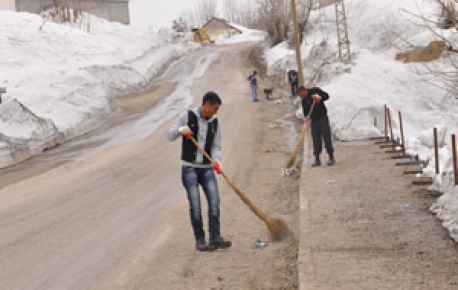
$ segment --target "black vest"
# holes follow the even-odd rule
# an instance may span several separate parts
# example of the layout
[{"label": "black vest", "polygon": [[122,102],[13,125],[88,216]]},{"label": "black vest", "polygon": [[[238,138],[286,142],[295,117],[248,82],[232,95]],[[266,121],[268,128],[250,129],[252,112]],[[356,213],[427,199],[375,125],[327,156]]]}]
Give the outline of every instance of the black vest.
[{"label": "black vest", "polygon": [[[183,136],[182,148],[182,152],[181,159],[188,162],[195,163],[198,148],[192,141]],[[205,146],[205,150],[211,157],[211,150],[215,134],[216,134],[218,126],[218,120],[215,118],[213,121],[208,123],[208,127]],[[193,136],[197,139],[199,129],[198,126],[198,118],[194,112],[190,110],[188,113],[188,125],[192,132],[193,132]],[[210,164],[210,161],[204,156],[203,160],[203,164]]]}]

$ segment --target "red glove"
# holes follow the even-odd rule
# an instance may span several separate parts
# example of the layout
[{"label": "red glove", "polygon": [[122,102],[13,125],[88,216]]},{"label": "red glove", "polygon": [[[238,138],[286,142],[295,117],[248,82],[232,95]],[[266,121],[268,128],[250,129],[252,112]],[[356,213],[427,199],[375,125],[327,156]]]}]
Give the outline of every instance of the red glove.
[{"label": "red glove", "polygon": [[193,132],[191,131],[185,135],[184,136],[188,139],[189,139],[193,136]]},{"label": "red glove", "polygon": [[321,96],[317,95],[319,94],[315,94],[313,95],[312,96],[313,100],[314,98],[315,103],[319,104],[320,102],[321,104]]},{"label": "red glove", "polygon": [[220,162],[217,162],[217,161],[213,163],[213,168],[217,174],[221,174],[221,166]]}]

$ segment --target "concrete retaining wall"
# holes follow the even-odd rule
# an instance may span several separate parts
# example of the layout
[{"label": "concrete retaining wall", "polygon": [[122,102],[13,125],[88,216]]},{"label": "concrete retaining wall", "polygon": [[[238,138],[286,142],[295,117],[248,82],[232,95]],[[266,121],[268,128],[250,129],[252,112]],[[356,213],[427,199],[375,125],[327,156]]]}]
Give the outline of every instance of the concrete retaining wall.
[{"label": "concrete retaining wall", "polygon": [[1,0],[0,3],[0,11],[16,11],[15,0]]},{"label": "concrete retaining wall", "polygon": [[[67,3],[72,9],[76,4],[74,3],[81,3],[81,10],[83,11],[111,21],[115,21],[124,24],[129,25],[130,21],[129,4],[130,0],[83,0],[79,1],[67,0],[60,1],[52,0],[15,0],[16,4],[16,11],[22,12],[37,13],[53,6],[58,2]],[[1,2],[6,1],[12,1],[10,0],[1,0]]]}]

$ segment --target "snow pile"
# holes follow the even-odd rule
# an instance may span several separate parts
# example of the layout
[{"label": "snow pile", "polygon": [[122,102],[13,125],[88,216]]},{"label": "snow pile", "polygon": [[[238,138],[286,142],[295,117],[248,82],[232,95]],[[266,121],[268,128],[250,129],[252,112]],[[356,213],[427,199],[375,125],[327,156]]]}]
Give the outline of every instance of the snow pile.
[{"label": "snow pile", "polygon": [[273,75],[276,71],[281,70],[285,67],[287,67],[285,74],[285,81],[287,78],[286,73],[289,69],[293,69],[297,70],[296,64],[294,64],[294,67],[287,62],[293,57],[295,59],[295,51],[291,50],[287,42],[283,42],[278,45],[266,51],[265,54],[267,65],[269,75]]},{"label": "snow pile", "polygon": [[[85,15],[80,23],[67,23],[63,25],[44,20],[36,14],[5,12],[0,10],[0,87],[6,87],[7,93],[3,95],[3,102],[0,106],[0,168],[14,164],[77,136],[84,134],[102,125],[109,116],[117,113],[116,98],[122,97],[141,92],[173,62],[193,50],[198,49],[201,45],[169,33],[160,33],[140,30],[93,16]],[[194,78],[199,77],[217,56],[212,54],[202,58],[201,65],[190,72],[187,79],[178,79],[170,80],[181,84],[163,105],[167,106],[170,102],[182,102],[183,95],[189,95],[188,91]],[[257,41],[266,37],[264,33],[237,26],[244,34],[229,39],[226,43]],[[161,124],[158,120],[164,113],[154,109],[150,120],[156,125]],[[136,138],[144,138],[145,132],[135,133]],[[184,100],[183,104],[188,104],[192,100]]]},{"label": "snow pile", "polygon": [[16,100],[13,100],[0,106],[0,123],[5,125],[0,135],[0,168],[11,164],[19,162],[29,157],[29,155],[37,154],[47,148],[55,146],[60,140],[61,136],[51,120],[40,118]]},{"label": "snow pile", "polygon": [[223,35],[215,39],[215,44],[219,45],[223,45],[239,43],[248,42],[256,42],[264,40],[267,36],[267,33],[262,31],[247,28],[233,23],[228,23],[235,28],[240,30],[243,33],[239,34],[236,34],[231,36]]},{"label": "snow pile", "polygon": [[0,151],[0,167],[10,165],[27,158],[66,140],[85,133],[100,125],[103,119],[116,110],[113,100],[117,97],[124,96],[143,88],[162,70],[172,61],[197,46],[170,42],[166,37],[140,31],[95,17],[91,17],[91,33],[74,28],[49,22],[44,25],[40,32],[39,28],[43,23],[41,16],[24,13],[0,12],[0,36],[4,39],[0,43],[0,86],[7,87],[7,94],[3,95],[3,102],[0,106],[2,114],[0,125],[1,146]]},{"label": "snow pile", "polygon": [[458,190],[454,183],[454,177],[452,172],[448,172],[443,174],[442,178],[442,182],[444,193],[438,200],[430,209],[434,213],[435,213],[440,220],[443,221],[442,225],[450,232],[450,236],[456,241],[458,242]]},{"label": "snow pile", "polygon": [[[433,66],[435,70],[455,71],[446,57],[451,57],[450,52],[444,51],[441,58],[433,63],[404,63],[395,60],[396,54],[417,47],[424,47],[434,40],[441,40],[438,35],[444,36],[456,42],[457,38],[453,30],[441,30],[435,23],[441,22],[440,9],[435,1],[423,0],[386,0],[382,1],[348,0],[345,5],[352,63],[346,64],[339,62],[335,22],[335,13],[333,4],[323,10],[325,17],[320,17],[319,11],[313,11],[308,22],[307,34],[302,45],[302,53],[306,86],[320,86],[332,96],[327,103],[333,133],[338,139],[348,140],[379,136],[384,134],[384,108],[386,104],[392,114],[394,135],[400,138],[399,110],[402,115],[406,147],[409,154],[418,155],[420,159],[428,161],[429,165],[424,171],[427,176],[434,177],[435,182],[434,187],[446,192],[444,198],[439,201],[440,205],[434,207],[438,216],[447,217],[447,224],[457,225],[458,217],[458,197],[453,190],[449,193],[443,183],[443,177],[435,175],[433,128],[437,127],[439,134],[439,149],[441,173],[448,175],[452,167],[451,157],[450,134],[458,131],[458,101],[453,97],[449,97],[445,91],[439,88],[445,87],[441,78],[433,74],[427,69]],[[275,70],[283,72],[294,62],[295,53],[284,53],[284,58],[279,58],[276,52],[287,48],[284,43],[267,52],[268,73],[273,75]],[[303,114],[299,107],[296,114]],[[431,22],[425,21],[420,17],[424,17]]]}]

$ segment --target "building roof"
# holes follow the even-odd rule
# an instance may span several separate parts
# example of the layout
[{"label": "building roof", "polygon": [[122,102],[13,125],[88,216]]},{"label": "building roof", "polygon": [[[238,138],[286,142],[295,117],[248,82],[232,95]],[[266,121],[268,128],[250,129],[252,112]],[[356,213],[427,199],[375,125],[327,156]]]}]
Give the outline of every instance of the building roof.
[{"label": "building roof", "polygon": [[202,26],[205,27],[211,23],[213,21],[217,21],[223,24],[229,28],[233,29],[239,32],[240,33],[242,33],[243,32],[239,29],[230,24],[229,23],[229,22],[224,19],[213,16],[209,21]]}]

